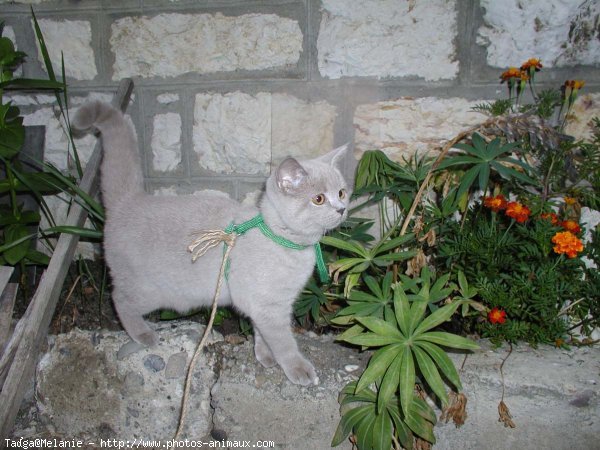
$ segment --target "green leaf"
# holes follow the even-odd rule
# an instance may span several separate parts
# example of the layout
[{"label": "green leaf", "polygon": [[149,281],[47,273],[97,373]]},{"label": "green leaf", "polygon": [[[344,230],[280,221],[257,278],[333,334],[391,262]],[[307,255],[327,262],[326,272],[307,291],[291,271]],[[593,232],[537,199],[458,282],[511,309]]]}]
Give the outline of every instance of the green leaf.
[{"label": "green leaf", "polygon": [[357,336],[351,337],[346,339],[346,342],[357,345],[369,347],[374,347],[383,346],[396,343],[401,343],[403,338],[399,338],[394,336],[384,336],[373,333],[364,333]]},{"label": "green leaf", "polygon": [[404,336],[408,336],[409,332],[410,320],[410,305],[407,297],[401,285],[397,284],[394,289],[394,309],[396,317],[400,329]]},{"label": "green leaf", "polygon": [[437,423],[437,419],[435,413],[433,409],[426,401],[415,395],[413,399],[412,407],[412,411],[416,413],[428,421],[435,425]]},{"label": "green leaf", "polygon": [[367,367],[361,376],[356,386],[356,391],[357,393],[361,391],[377,380],[384,376],[388,368],[395,358],[404,351],[405,346],[400,344],[393,344],[380,349],[373,353]]},{"label": "green leaf", "polygon": [[102,239],[103,235],[102,231],[98,230],[74,226],[63,226],[58,226],[49,228],[43,231],[48,234],[63,233],[75,235],[82,237],[90,238],[95,239]]},{"label": "green leaf", "polygon": [[49,89],[53,90],[58,89],[62,89],[64,83],[50,80],[38,79],[18,78],[8,80],[0,83],[0,89],[10,88],[15,87],[31,89]]},{"label": "green leaf", "polygon": [[340,445],[348,436],[352,430],[365,416],[371,412],[372,406],[368,405],[353,408],[347,412],[343,414],[332,440],[331,446],[334,447]]},{"label": "green leaf", "polygon": [[385,411],[377,415],[376,419],[373,425],[373,442],[372,440],[373,449],[377,450],[382,449],[391,449],[392,445],[392,421],[390,417],[386,411]]},{"label": "green leaf", "polygon": [[400,403],[405,417],[408,416],[410,411],[414,393],[415,381],[416,376],[414,362],[411,348],[407,346],[402,356],[402,361],[400,369]]},{"label": "green leaf", "polygon": [[379,254],[387,251],[401,246],[412,240],[414,237],[414,233],[408,233],[408,234],[384,241],[376,247],[375,253]]},{"label": "green leaf", "polygon": [[412,335],[425,314],[426,309],[428,305],[428,300],[419,299],[413,301],[410,311],[409,318],[409,335]]},{"label": "green leaf", "polygon": [[463,390],[459,375],[452,361],[446,353],[446,352],[436,345],[429,342],[421,341],[417,341],[416,345],[427,352],[445,376],[454,386],[459,391]]},{"label": "green leaf", "polygon": [[380,262],[394,262],[406,260],[411,258],[415,256],[417,252],[416,250],[407,250],[409,251],[395,252],[377,256],[374,260],[375,263]]},{"label": "green leaf", "polygon": [[379,335],[397,338],[400,340],[404,340],[404,336],[394,327],[385,321],[374,317],[356,317],[356,320],[365,327],[370,330]]},{"label": "green leaf", "polygon": [[13,224],[15,225],[10,225],[5,228],[4,233],[5,246],[11,245],[10,247],[3,251],[3,255],[9,265],[15,265],[25,258],[29,250],[31,243],[30,239],[32,237],[25,226],[20,224]]},{"label": "green leaf", "polygon": [[371,291],[377,297],[380,299],[383,299],[383,293],[378,283],[374,277],[370,276],[366,276],[364,279],[365,283]]},{"label": "green leaf", "polygon": [[433,432],[433,424],[414,412],[410,414],[405,416],[405,422],[412,431],[420,437],[425,440],[434,445],[436,441]]},{"label": "green leaf", "polygon": [[325,236],[320,239],[322,244],[330,246],[360,255],[364,258],[368,258],[368,251],[361,245],[357,243],[351,241],[347,241],[337,238],[329,236]]},{"label": "green leaf", "polygon": [[468,350],[476,350],[480,348],[474,341],[460,336],[445,332],[428,332],[418,336],[414,339],[430,342],[447,347]]},{"label": "green leaf", "polygon": [[425,318],[417,327],[414,331],[413,335],[415,336],[427,331],[433,328],[450,319],[458,307],[462,303],[459,301],[455,301],[452,303],[444,306],[438,309],[434,312]]},{"label": "green leaf", "polygon": [[[400,368],[402,360],[403,354],[399,352],[387,369],[378,390],[377,409],[378,414],[381,414],[392,397],[397,390],[399,385]],[[404,347],[404,351],[406,351],[406,347]]]},{"label": "green leaf", "polygon": [[373,428],[376,417],[376,414],[374,413],[374,409],[372,406],[373,413],[367,414],[363,418],[355,428],[355,433],[357,440],[357,444],[358,448],[368,450],[372,449],[373,435]]},{"label": "green leaf", "polygon": [[412,449],[413,439],[413,435],[411,431],[402,419],[401,417],[399,408],[395,405],[388,405],[388,412],[393,421],[396,431],[399,440],[402,446],[406,449]]},{"label": "green leaf", "polygon": [[476,165],[467,171],[463,176],[457,192],[457,197],[461,197],[464,193],[468,192],[474,181],[477,177],[480,169],[480,165]]},{"label": "green leaf", "polygon": [[428,385],[441,401],[445,407],[448,403],[448,396],[442,379],[434,363],[427,353],[425,353],[422,349],[415,345],[413,351],[420,371]]},{"label": "green leaf", "polygon": [[48,265],[50,261],[50,257],[47,255],[34,249],[29,249],[29,250],[26,255],[26,259],[28,263],[31,263],[46,266]]}]

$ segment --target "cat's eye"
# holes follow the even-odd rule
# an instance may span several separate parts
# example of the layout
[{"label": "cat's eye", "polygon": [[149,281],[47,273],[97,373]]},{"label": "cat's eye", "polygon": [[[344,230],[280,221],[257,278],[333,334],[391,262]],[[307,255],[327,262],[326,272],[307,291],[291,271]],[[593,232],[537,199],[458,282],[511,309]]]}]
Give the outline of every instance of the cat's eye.
[{"label": "cat's eye", "polygon": [[340,191],[339,189],[338,196],[341,201],[342,200],[346,197],[346,191],[345,189],[341,189]]},{"label": "cat's eye", "polygon": [[318,194],[314,196],[313,196],[311,200],[313,204],[317,205],[318,206],[323,205],[325,201],[325,195],[323,194]]}]

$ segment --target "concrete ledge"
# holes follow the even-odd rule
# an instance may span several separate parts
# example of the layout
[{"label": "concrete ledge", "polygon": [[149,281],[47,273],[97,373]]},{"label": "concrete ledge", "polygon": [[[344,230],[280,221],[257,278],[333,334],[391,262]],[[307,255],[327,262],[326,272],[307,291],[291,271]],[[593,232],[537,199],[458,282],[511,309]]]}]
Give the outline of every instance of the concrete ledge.
[{"label": "concrete ledge", "polygon": [[[50,348],[38,365],[34,402],[24,407],[13,433],[15,437],[51,436],[68,438],[79,437],[89,440],[110,439],[159,439],[165,442],[173,437],[178,418],[186,367],[202,332],[201,326],[186,321],[157,326],[161,341],[154,349],[141,349],[131,343],[123,332],[75,332],[50,338]],[[290,384],[279,367],[265,369],[254,360],[252,342],[231,336],[225,338],[215,333],[195,372],[185,437],[207,441],[212,433],[216,438],[243,441],[273,441],[279,449],[328,449],[339,418],[338,393],[346,383],[362,373],[369,356],[334,343],[332,336],[298,335],[299,345],[316,367],[320,377],[319,386],[301,387]],[[481,341],[482,349],[465,357],[460,354],[451,355],[458,369],[463,366],[461,377],[468,400],[466,425],[457,430],[453,424],[438,423],[435,432],[438,442],[435,449],[596,448],[600,427],[600,350],[596,348],[562,350],[549,347],[531,348],[525,344],[515,346],[504,366],[505,400],[517,428],[506,428],[498,419],[497,407],[502,395],[500,364],[509,351],[507,347],[495,349],[486,341]],[[351,449],[348,442],[337,448]]]}]

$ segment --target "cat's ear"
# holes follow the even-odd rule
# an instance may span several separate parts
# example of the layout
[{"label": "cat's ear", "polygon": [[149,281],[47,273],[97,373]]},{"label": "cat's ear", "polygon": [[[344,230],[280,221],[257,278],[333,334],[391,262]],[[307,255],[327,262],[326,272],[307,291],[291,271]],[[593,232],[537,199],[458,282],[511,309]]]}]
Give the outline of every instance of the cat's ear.
[{"label": "cat's ear", "polygon": [[308,174],[298,161],[291,157],[284,160],[277,168],[276,177],[277,185],[281,191],[288,193],[292,193],[301,187],[308,178]]},{"label": "cat's ear", "polygon": [[353,188],[354,184],[355,173],[358,163],[354,157],[354,153],[349,143],[347,143],[339,147],[316,159],[319,161],[330,165],[338,170],[343,176],[348,186]]}]

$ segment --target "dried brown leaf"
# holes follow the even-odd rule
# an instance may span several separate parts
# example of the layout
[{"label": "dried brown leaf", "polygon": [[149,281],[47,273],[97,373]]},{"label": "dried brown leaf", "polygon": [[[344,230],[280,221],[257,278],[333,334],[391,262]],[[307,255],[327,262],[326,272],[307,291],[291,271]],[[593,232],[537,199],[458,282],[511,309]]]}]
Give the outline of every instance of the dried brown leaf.
[{"label": "dried brown leaf", "polygon": [[467,416],[466,410],[467,400],[466,396],[462,393],[449,392],[449,399],[450,401],[448,406],[444,408],[439,419],[447,423],[451,418],[457,428],[461,426],[465,423]]},{"label": "dried brown leaf", "polygon": [[515,428],[516,426],[512,419],[512,416],[509,409],[505,403],[503,402],[505,401],[500,401],[499,405],[498,406],[499,418],[498,422],[503,422],[505,427]]}]

